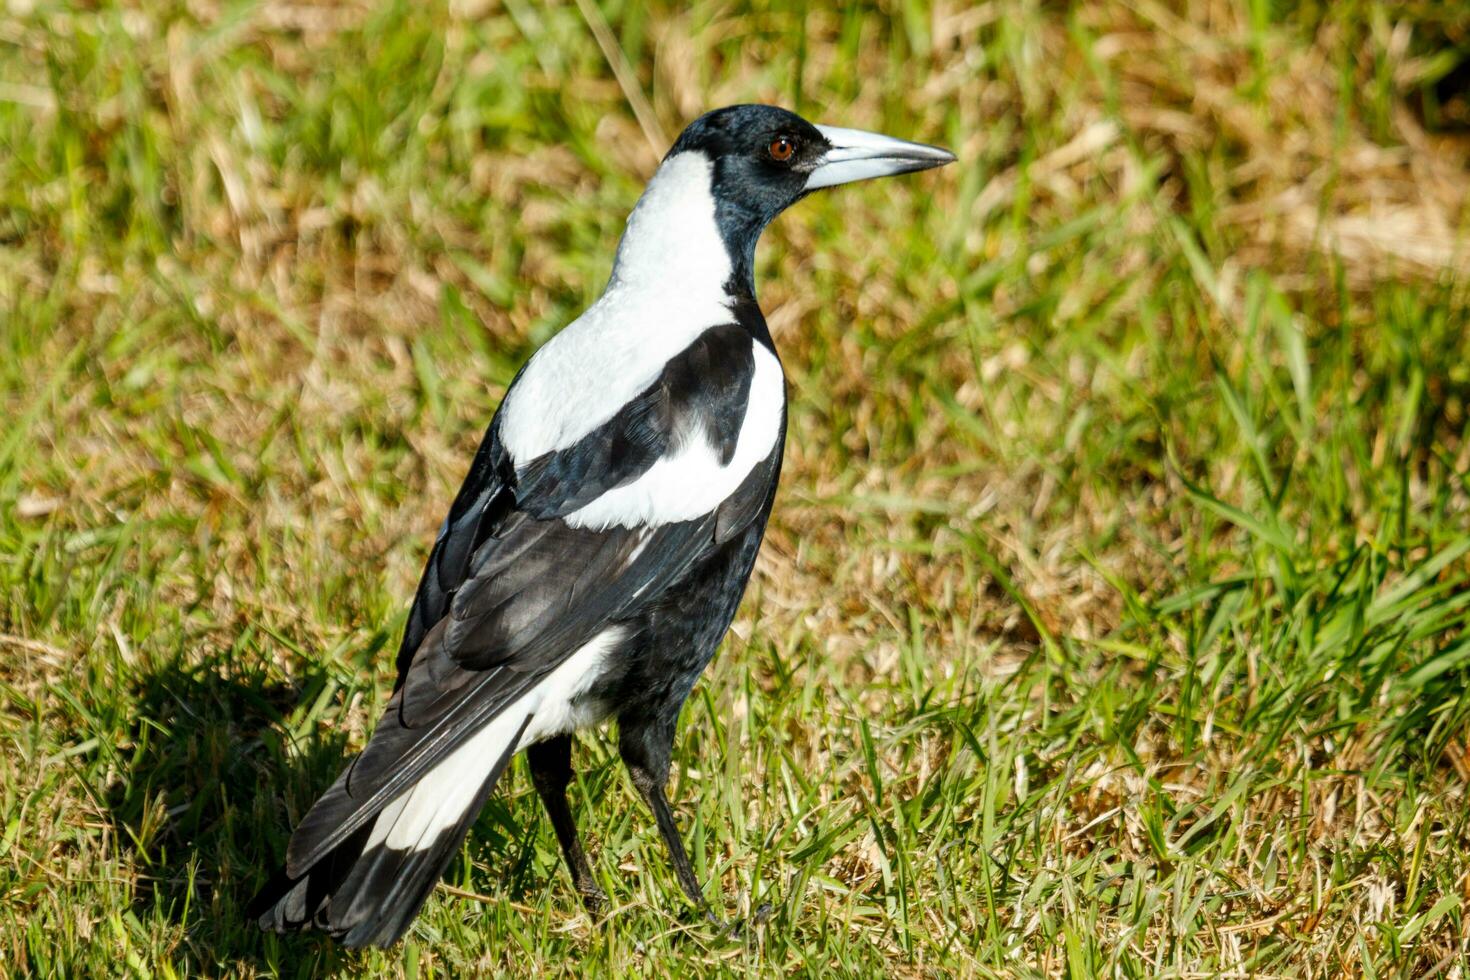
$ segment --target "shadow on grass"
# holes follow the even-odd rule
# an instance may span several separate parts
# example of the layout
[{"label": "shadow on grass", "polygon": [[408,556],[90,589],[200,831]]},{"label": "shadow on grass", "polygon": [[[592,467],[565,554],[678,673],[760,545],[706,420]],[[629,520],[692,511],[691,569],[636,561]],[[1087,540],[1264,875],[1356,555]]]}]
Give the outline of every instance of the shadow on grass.
[{"label": "shadow on grass", "polygon": [[137,685],[131,749],[119,755],[119,772],[105,794],[117,837],[141,874],[133,910],[143,923],[166,922],[184,926],[184,940],[175,953],[193,973],[253,967],[270,975],[305,976],[352,972],[356,957],[317,935],[274,936],[262,933],[245,915],[250,900],[284,856],[292,817],[283,803],[289,800],[295,817],[334,779],[348,754],[344,734],[315,734],[290,752],[283,718],[295,704],[316,700],[326,683],[325,674],[310,676],[300,688],[269,682],[263,671],[242,671],[221,661],[197,666],[174,665],[144,675]]}]

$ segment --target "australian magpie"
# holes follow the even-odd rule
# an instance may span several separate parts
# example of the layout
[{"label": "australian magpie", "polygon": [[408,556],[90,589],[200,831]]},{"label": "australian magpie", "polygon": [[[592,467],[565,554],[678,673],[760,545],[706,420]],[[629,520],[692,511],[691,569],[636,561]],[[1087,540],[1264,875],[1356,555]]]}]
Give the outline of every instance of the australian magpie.
[{"label": "australian magpie", "polygon": [[668,152],[628,218],[606,289],[596,303],[531,356],[509,387],[431,550],[397,656],[397,681],[386,711],[364,749],[301,820],[288,844],[284,868],[256,898],[251,913],[266,930],[321,929],[348,946],[392,944],[407,930],[513,756],[522,748],[578,892],[594,913],[605,900],[581,846],[567,796],[574,731],[616,718],[620,756],[655,818],[683,891],[700,908],[705,904],[664,793],[678,713],[736,613],[764,533],[781,467],[786,421],[784,373],[753,291],[754,250],[762,230],[784,209],[821,187],[940,166],[955,159],[947,150],[862,131],[813,125],[780,107],[741,105],[710,112],[689,125]]}]

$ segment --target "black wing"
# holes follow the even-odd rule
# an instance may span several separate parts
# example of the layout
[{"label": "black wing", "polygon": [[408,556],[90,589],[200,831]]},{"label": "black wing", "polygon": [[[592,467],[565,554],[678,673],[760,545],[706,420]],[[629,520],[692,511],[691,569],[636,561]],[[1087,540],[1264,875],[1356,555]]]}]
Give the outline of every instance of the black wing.
[{"label": "black wing", "polygon": [[683,576],[689,567],[757,519],[778,471],[781,439],[718,509],[692,521],[597,530],[569,525],[563,518],[610,490],[633,480],[698,430],[728,463],[746,413],[754,367],[751,335],[738,325],[713,328],[667,365],[661,377],[614,417],[573,445],[516,467],[499,441],[498,420],[492,424],[428,560],[398,658],[399,676],[387,711],[363,752],[302,820],[288,849],[287,874],[301,874],[611,622],[627,619]]}]

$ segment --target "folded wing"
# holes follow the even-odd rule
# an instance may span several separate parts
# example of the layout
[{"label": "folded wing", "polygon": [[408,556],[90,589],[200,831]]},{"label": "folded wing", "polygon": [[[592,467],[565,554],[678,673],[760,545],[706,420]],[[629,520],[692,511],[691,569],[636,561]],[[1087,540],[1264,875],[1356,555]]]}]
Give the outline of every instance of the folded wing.
[{"label": "folded wing", "polygon": [[[709,329],[632,402],[572,444],[523,461],[510,458],[493,423],[428,560],[398,658],[399,677],[387,710],[365,750],[303,818],[289,846],[286,874],[296,879],[329,854],[604,630],[631,617],[759,515],[779,468],[784,390],[774,356],[737,325]],[[770,397],[774,369],[777,406],[752,403]]]}]

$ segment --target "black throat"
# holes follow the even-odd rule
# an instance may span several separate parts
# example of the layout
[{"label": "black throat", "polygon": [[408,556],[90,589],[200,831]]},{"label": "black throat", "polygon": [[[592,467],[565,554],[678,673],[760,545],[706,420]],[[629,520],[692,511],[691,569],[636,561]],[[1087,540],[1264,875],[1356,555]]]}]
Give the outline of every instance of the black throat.
[{"label": "black throat", "polygon": [[731,262],[731,275],[725,290],[733,296],[755,299],[754,280],[755,249],[760,236],[775,214],[765,215],[743,203],[738,203],[728,194],[721,193],[720,167],[716,166],[712,191],[716,202],[715,217],[717,228]]},{"label": "black throat", "polygon": [[774,343],[756,298],[754,280],[755,250],[762,232],[785,206],[773,207],[767,213],[750,206],[728,192],[728,182],[723,188],[719,163],[715,165],[712,191],[716,203],[715,214],[716,226],[730,260],[731,271],[724,287],[737,323],[748,331],[754,339],[775,353]]},{"label": "black throat", "polygon": [[748,331],[754,339],[775,353],[774,344],[756,298],[754,282],[754,264],[755,250],[761,234],[775,214],[766,217],[732,201],[729,197],[721,195],[717,166],[714,189],[716,225],[730,261],[732,271],[723,286],[737,323]]}]

